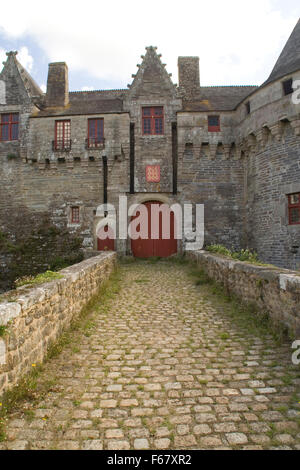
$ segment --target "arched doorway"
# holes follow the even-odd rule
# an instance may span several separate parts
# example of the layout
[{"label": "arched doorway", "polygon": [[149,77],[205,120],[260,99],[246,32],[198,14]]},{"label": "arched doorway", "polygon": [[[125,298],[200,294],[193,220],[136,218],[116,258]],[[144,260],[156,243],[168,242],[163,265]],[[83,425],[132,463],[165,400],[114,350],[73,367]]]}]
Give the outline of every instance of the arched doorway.
[{"label": "arched doorway", "polygon": [[97,244],[97,250],[100,251],[114,251],[115,249],[115,243],[113,230],[107,225],[102,228],[100,233],[104,233],[106,237],[105,239],[103,235],[100,239],[99,235],[98,233]]},{"label": "arched doorway", "polygon": [[[168,238],[164,239],[163,236],[163,217],[161,211],[158,217],[153,217],[152,205],[156,205],[157,211],[162,202],[156,201],[148,201],[143,203],[146,208],[145,220],[141,219],[141,212],[137,210],[136,215],[132,217],[132,221],[139,216],[141,220],[141,224],[145,224],[145,230],[148,231],[148,238],[146,239],[140,237],[136,240],[132,239],[131,242],[132,255],[139,258],[160,257],[168,257],[177,252],[177,239],[175,239],[175,218],[173,212],[169,211],[168,216],[170,217],[166,217],[166,223],[169,223],[169,231]],[[152,238],[152,230],[155,226],[158,238]],[[142,228],[138,226],[137,231],[141,232]]]}]

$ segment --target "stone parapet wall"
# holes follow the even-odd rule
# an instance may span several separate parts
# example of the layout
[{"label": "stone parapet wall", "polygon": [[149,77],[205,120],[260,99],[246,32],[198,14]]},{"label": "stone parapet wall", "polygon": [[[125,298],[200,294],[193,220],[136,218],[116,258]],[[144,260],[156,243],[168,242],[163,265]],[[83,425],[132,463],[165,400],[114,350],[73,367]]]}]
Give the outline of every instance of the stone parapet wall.
[{"label": "stone parapet wall", "polygon": [[23,287],[11,292],[11,297],[7,294],[8,301],[1,301],[0,306],[0,325],[8,327],[5,335],[0,337],[0,395],[8,389],[16,385],[25,374],[32,369],[32,365],[43,361],[51,344],[58,340],[62,332],[69,327],[71,323],[79,314],[82,309],[97,292],[104,281],[108,279],[116,264],[116,253],[107,252],[64,269],[59,272],[63,277],[54,281],[33,287]]},{"label": "stone parapet wall", "polygon": [[300,275],[295,272],[277,268],[270,266],[261,266],[233,260],[214,254],[209,253],[201,250],[202,251],[189,252],[187,256],[196,262],[207,274],[212,279],[222,284],[230,293],[234,293],[244,302],[249,302],[254,303],[263,311],[268,313],[272,319],[285,325],[294,336],[300,334]]}]

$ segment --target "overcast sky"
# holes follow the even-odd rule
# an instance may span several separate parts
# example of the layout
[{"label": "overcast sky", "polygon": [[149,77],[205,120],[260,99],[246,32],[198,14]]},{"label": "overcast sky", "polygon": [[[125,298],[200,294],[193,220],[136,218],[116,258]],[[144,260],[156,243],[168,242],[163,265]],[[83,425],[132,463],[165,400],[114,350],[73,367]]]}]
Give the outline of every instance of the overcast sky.
[{"label": "overcast sky", "polygon": [[157,52],[162,54],[162,61],[167,64],[167,71],[173,74],[173,82],[177,84],[177,56],[196,55],[200,57],[200,77],[202,85],[235,85],[260,84],[266,80],[300,15],[299,0],[215,0],[210,2],[199,0],[152,0],[147,3],[140,0],[110,0],[89,0],[87,4],[83,2],[56,0],[40,2],[31,0],[14,0],[14,2],[2,2],[0,17],[0,62],[6,59],[5,50],[19,50],[18,59],[26,67],[38,84],[44,88],[47,80],[48,62],[65,61],[69,66],[70,90],[124,88],[132,81],[131,74],[136,73],[136,64],[142,62],[140,56],[145,53],[145,47],[151,45],[158,47]]}]

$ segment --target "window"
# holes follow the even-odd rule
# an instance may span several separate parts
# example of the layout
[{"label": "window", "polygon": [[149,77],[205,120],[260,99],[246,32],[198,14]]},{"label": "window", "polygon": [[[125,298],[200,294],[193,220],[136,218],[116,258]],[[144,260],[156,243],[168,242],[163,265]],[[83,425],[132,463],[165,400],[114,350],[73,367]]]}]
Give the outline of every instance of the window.
[{"label": "window", "polygon": [[292,225],[296,224],[300,224],[300,193],[296,193],[294,194],[288,195],[288,204],[289,220],[289,224]]},{"label": "window", "polygon": [[294,92],[293,87],[293,80],[292,78],[287,80],[282,83],[284,94],[284,95],[288,95],[293,93]]},{"label": "window", "polygon": [[144,135],[164,135],[164,124],[163,111],[163,107],[144,107],[142,110],[142,129]]},{"label": "window", "polygon": [[12,113],[10,114],[1,114],[0,117],[0,141],[11,141],[18,140],[19,135],[19,114],[17,113]]},{"label": "window", "polygon": [[88,132],[87,147],[90,148],[96,148],[104,144],[104,121],[101,117],[96,119],[88,119]]},{"label": "window", "polygon": [[246,106],[246,110],[247,114],[250,114],[251,113],[251,109],[250,102],[249,100],[245,105]]},{"label": "window", "polygon": [[211,132],[220,132],[220,116],[208,116],[208,131]]},{"label": "window", "polygon": [[54,150],[71,150],[71,124],[70,120],[64,120],[62,121],[55,121],[55,133]]},{"label": "window", "polygon": [[79,207],[77,206],[73,206],[75,207],[71,207],[71,223],[78,223],[80,222],[79,213]]}]

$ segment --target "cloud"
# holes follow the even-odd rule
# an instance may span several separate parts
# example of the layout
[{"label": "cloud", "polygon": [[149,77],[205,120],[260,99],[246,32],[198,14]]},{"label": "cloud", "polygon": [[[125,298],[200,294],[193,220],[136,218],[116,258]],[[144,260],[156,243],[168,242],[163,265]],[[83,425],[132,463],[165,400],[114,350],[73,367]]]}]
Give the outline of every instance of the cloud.
[{"label": "cloud", "polygon": [[46,93],[47,88],[45,84],[41,84],[43,85],[40,85],[40,89],[44,92],[42,93]]},{"label": "cloud", "polygon": [[2,63],[6,61],[7,57],[6,56],[6,51],[4,49],[0,48],[0,71],[2,70],[2,66],[3,64]]},{"label": "cloud", "polygon": [[31,0],[23,1],[15,0],[14,5],[19,15],[11,15],[11,5],[5,1],[1,7],[0,27],[8,38],[14,39],[29,36],[35,40],[50,61],[66,61],[71,72],[84,72],[95,79],[95,85],[98,89],[97,80],[111,81],[125,87],[131,80],[131,74],[136,72],[136,65],[144,51],[144,47],[150,45],[158,46],[158,51],[163,54],[162,62],[167,62],[167,70],[173,74],[174,82],[177,82],[177,56],[182,55],[200,55],[201,79],[202,84],[220,84],[259,83],[266,79],[297,20],[294,9],[287,13],[289,0],[253,0],[249,3],[238,0],[216,0],[212,3],[200,0],[185,0],[184,5],[178,0],[152,0],[147,9],[140,0],[105,2],[90,0],[87,9],[75,3],[71,10],[69,3],[58,0],[53,0],[46,16],[44,11],[36,9],[36,2]]},{"label": "cloud", "polygon": [[[26,46],[22,46],[19,50],[17,56],[18,60],[28,72],[32,71],[34,59],[33,58],[29,53],[29,51],[27,47]],[[5,49],[0,48],[0,62],[1,66],[0,69],[2,69],[2,62],[6,62],[7,58]]]},{"label": "cloud", "polygon": [[33,67],[33,62],[34,62],[33,58],[29,53],[28,49],[26,46],[22,46],[18,52],[18,57],[17,55],[18,60],[28,72],[31,72]]},{"label": "cloud", "polygon": [[92,86],[83,86],[81,89],[81,91],[93,91],[95,88]]}]

